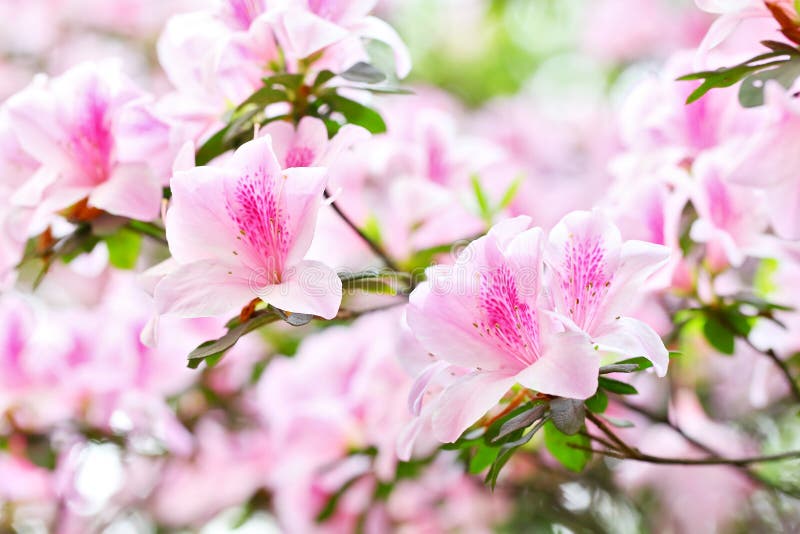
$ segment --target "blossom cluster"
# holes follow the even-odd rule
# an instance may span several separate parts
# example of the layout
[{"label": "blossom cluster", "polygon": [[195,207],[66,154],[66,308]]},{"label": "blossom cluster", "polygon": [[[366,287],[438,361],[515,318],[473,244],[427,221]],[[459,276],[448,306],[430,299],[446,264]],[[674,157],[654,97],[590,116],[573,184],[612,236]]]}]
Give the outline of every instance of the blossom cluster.
[{"label": "blossom cluster", "polygon": [[127,0],[123,2],[31,0],[0,11],[37,24],[37,35],[10,26],[0,33],[0,269],[0,532],[159,532],[248,527],[259,532],[480,532],[575,528],[600,531],[723,531],[731,525],[762,531],[795,525],[798,484],[800,337],[797,291],[800,274],[799,104],[800,10],[791,0],[703,0],[681,7],[668,0],[599,0],[590,12],[573,2],[400,2],[388,0]]}]

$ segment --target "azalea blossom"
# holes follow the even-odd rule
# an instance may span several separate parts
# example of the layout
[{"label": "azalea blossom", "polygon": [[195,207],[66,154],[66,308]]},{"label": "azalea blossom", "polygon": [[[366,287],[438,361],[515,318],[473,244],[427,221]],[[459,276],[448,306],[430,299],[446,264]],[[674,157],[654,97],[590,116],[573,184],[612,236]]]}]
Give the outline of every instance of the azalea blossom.
[{"label": "azalea blossom", "polygon": [[736,184],[746,185],[764,192],[767,198],[768,212],[773,228],[778,235],[787,239],[800,239],[800,176],[796,170],[800,157],[794,148],[800,144],[800,107],[793,96],[785,93],[777,83],[768,81],[765,90],[765,104],[769,114],[758,123],[758,130],[751,136],[742,138],[738,144],[731,147],[728,163],[730,181]]},{"label": "azalea blossom", "polygon": [[[616,227],[598,212],[572,212],[551,231],[546,248],[542,229],[530,227],[530,219],[523,216],[498,223],[488,234],[469,245],[452,266],[432,266],[426,272],[428,280],[412,292],[407,314],[409,327],[422,344],[437,360],[421,373],[412,391],[412,410],[421,415],[422,398],[438,375],[449,374],[440,394],[424,411],[438,440],[453,441],[500,400],[515,383],[545,394],[582,399],[591,396],[596,391],[599,366],[598,349],[628,356],[645,356],[652,360],[659,376],[666,372],[668,354],[659,336],[647,325],[635,319],[621,316],[632,294],[642,289],[645,279],[668,258],[668,248],[638,241],[623,242]],[[414,434],[425,423],[417,422]]]},{"label": "azalea blossom", "polygon": [[117,215],[150,221],[158,215],[162,194],[173,155],[170,126],[153,113],[148,96],[123,75],[118,64],[114,62],[80,64],[57,78],[38,78],[26,89],[9,99],[8,106],[11,127],[24,151],[40,164],[39,168],[15,193],[12,199],[17,205],[36,207],[40,216],[64,209],[84,200],[91,207]]},{"label": "azalea blossom", "polygon": [[[468,371],[443,390],[432,417],[435,436],[442,441],[452,441],[496,404],[515,383],[543,393],[573,398],[588,398],[596,391],[599,357],[586,333],[561,331],[541,306],[543,231],[538,228],[530,228],[530,218],[521,216],[496,224],[487,235],[472,242],[459,256],[454,265],[431,266],[426,270],[427,280],[412,292],[407,312],[408,324],[420,343],[439,360]],[[423,372],[414,391],[425,392],[425,382],[432,380],[432,373]],[[446,365],[434,363],[438,372],[448,372]]]},{"label": "azalea blossom", "polygon": [[269,136],[272,140],[273,149],[280,165],[284,168],[321,166],[327,167],[334,163],[341,151],[370,137],[369,131],[361,127],[348,124],[341,128],[333,138],[329,141],[327,129],[323,121],[314,117],[303,117],[296,126],[290,122],[284,121],[273,121],[259,131],[259,136]]},{"label": "azalea blossom", "polygon": [[651,360],[658,375],[663,377],[667,371],[668,353],[659,335],[648,325],[636,319],[624,316],[625,311],[631,309],[635,296],[644,289],[647,278],[666,263],[670,256],[670,250],[664,246],[637,240],[623,241],[619,230],[607,216],[596,210],[591,212],[579,211],[567,215],[550,232],[544,258],[550,278],[547,284],[554,308],[564,320],[568,328],[587,333],[599,349],[630,357],[645,356]]},{"label": "azalea blossom", "polygon": [[153,288],[157,313],[193,317],[226,315],[239,310],[256,298],[283,310],[318,315],[328,319],[336,315],[341,299],[341,282],[333,269],[322,263],[303,259],[310,245],[326,179],[325,169],[317,167],[282,169],[273,151],[270,137],[262,137],[242,145],[222,167],[198,167],[176,173],[171,180],[172,203],[166,214],[166,230],[172,258],[154,274],[166,274]]}]

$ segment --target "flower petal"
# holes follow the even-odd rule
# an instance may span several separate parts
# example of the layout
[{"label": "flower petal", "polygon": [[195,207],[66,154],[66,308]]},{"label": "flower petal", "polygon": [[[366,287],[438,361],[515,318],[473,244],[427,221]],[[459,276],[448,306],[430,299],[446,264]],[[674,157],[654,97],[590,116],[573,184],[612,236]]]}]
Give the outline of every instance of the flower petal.
[{"label": "flower petal", "polygon": [[598,344],[601,350],[614,352],[627,357],[638,357],[643,356],[652,362],[657,375],[661,377],[665,376],[669,361],[669,354],[660,336],[647,324],[639,320],[628,317],[621,317],[593,338],[593,341]]},{"label": "flower petal", "polygon": [[284,311],[317,315],[326,319],[332,319],[338,312],[342,296],[342,284],[335,270],[321,262],[305,260],[292,267],[286,272],[287,278],[280,285],[266,285],[262,287],[253,286],[257,295],[266,302]]},{"label": "flower petal", "polygon": [[448,387],[437,401],[432,421],[434,434],[437,439],[442,442],[452,442],[458,439],[461,434],[496,405],[516,381],[513,375],[502,372],[476,372],[463,377]]},{"label": "flower petal", "polygon": [[162,279],[155,288],[154,297],[158,313],[175,315],[186,318],[223,316],[237,312],[251,300],[257,296],[249,286],[249,280],[243,274],[212,260],[204,260],[180,266]]},{"label": "flower petal", "polygon": [[596,392],[598,384],[599,356],[586,335],[578,332],[560,332],[552,335],[547,341],[544,354],[533,364],[516,375],[516,381],[523,386],[547,394],[576,399],[584,399],[590,397]]}]

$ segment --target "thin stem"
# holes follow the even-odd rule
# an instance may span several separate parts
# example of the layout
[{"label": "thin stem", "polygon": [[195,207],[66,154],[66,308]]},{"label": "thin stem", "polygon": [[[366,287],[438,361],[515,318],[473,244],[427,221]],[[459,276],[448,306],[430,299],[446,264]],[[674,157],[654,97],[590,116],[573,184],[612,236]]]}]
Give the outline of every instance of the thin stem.
[{"label": "thin stem", "polygon": [[638,453],[632,456],[615,451],[608,451],[581,446],[577,444],[570,444],[571,447],[621,459],[625,459],[657,464],[672,465],[716,465],[747,466],[752,464],[779,461],[800,458],[800,451],[793,451],[771,455],[757,456],[738,458],[726,458],[716,457],[695,459],[663,457],[646,454]]},{"label": "thin stem", "polygon": [[[402,272],[382,247],[367,236],[341,209],[336,203],[335,201],[331,201],[330,205],[343,221],[355,232],[359,235],[359,236],[376,255],[381,258],[385,265],[394,271]],[[324,192],[324,197],[327,199],[332,199],[326,188]]]},{"label": "thin stem", "polygon": [[135,220],[131,220],[126,224],[127,228],[133,231],[149,237],[166,246],[168,245],[164,229],[151,223]]},{"label": "thin stem", "polygon": [[755,346],[748,336],[740,332],[724,315],[720,314],[719,319],[733,332],[738,333],[740,338],[752,349],[765,355],[772,360],[784,376],[790,388],[791,393],[795,401],[800,403],[800,387],[786,364],[775,352],[772,348],[763,350]]},{"label": "thin stem", "polygon": [[607,426],[602,420],[591,412],[587,410],[586,417],[600,429],[612,442],[616,444],[621,451],[629,455],[634,456],[639,455],[640,453],[628,445],[611,430]]},{"label": "thin stem", "polygon": [[[616,400],[628,409],[645,417],[652,422],[666,425],[689,443],[714,458],[721,458],[718,452],[687,434],[681,427],[673,423],[665,416],[654,413],[644,408],[635,405],[623,399]],[[798,494],[773,483],[760,475],[754,472],[747,466],[732,466],[738,468],[743,475],[747,476],[750,480],[767,488],[774,490],[791,497],[798,498]]]}]

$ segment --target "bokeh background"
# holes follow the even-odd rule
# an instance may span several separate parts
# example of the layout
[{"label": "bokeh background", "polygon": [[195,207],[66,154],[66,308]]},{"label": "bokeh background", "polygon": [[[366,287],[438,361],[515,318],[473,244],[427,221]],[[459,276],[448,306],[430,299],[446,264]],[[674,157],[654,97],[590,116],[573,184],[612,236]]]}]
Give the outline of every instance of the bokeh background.
[{"label": "bokeh background", "polygon": [[[52,273],[43,286],[47,306],[18,295],[5,295],[0,305],[0,329],[5,343],[0,378],[0,408],[15,415],[0,422],[0,532],[202,533],[313,531],[310,510],[343,479],[317,480],[303,466],[353,442],[374,443],[396,438],[378,430],[400,426],[394,409],[376,410],[374,401],[405,411],[408,377],[394,358],[406,342],[380,315],[319,332],[275,326],[241,342],[214,370],[185,370],[185,354],[221,326],[202,321],[174,327],[167,343],[152,351],[138,344],[138,332],[148,318],[149,302],[121,275],[103,271],[104,258],[90,258],[74,272]],[[412,53],[411,95],[386,97],[377,103],[387,120],[394,158],[381,162],[384,174],[409,174],[403,143],[426,147],[426,164],[412,169],[433,182],[459,173],[479,175],[488,195],[498,203],[513,182],[520,192],[503,208],[508,215],[527,214],[547,229],[568,212],[610,202],[644,202],[621,194],[644,164],[636,157],[644,139],[692,134],[663,125],[681,122],[684,93],[673,79],[692,70],[692,55],[714,18],[686,0],[380,0],[375,12],[398,29]],[[396,487],[388,503],[365,505],[357,493],[339,505],[359,516],[378,507],[398,532],[788,532],[800,530],[799,500],[766,489],[735,469],[723,467],[669,467],[596,461],[582,476],[560,469],[553,460],[535,453],[516,456],[494,494],[450,460]],[[201,0],[0,0],[0,101],[26,86],[38,71],[56,75],[81,61],[120,57],[132,79],[159,96],[171,88],[157,61],[157,40],[169,16],[215,4]],[[777,402],[786,387],[746,346],[723,358],[697,337],[685,336],[684,357],[673,363],[668,382],[657,384],[645,375],[637,385],[646,404],[660,406],[666,387],[688,433],[734,456],[752,452],[754,434],[770,453],[800,448],[800,426],[792,410]],[[317,429],[285,442],[297,455],[282,454],[264,428],[291,428],[282,413],[317,415],[323,406],[340,411],[347,427],[329,431],[317,420],[300,429]],[[630,437],[674,456],[698,454],[698,450],[668,429],[621,407],[617,413],[637,423]],[[792,305],[799,271],[770,263],[753,266],[764,291]],[[414,200],[398,193],[376,213],[368,213],[380,190],[356,199],[348,208],[363,222],[402,215],[411,212]],[[345,371],[317,356],[332,351],[351,364],[370,387],[356,395],[342,393]],[[759,475],[800,489],[800,461],[760,466]],[[330,241],[314,244],[318,251],[347,265],[366,251],[336,240],[333,226]],[[427,247],[425,236],[398,234],[388,246],[397,257]],[[641,311],[665,333],[672,327],[661,309]],[[788,335],[767,331],[760,334],[795,348],[797,332]],[[635,239],[641,225],[633,211],[624,233]],[[726,59],[748,56],[735,39],[728,46]],[[329,532],[349,532],[354,522],[326,525]],[[453,240],[475,233],[460,227]],[[679,147],[692,144],[682,138],[669,140]],[[276,482],[265,483],[265,473],[275,473]],[[702,116],[691,123],[702,130]]]}]

